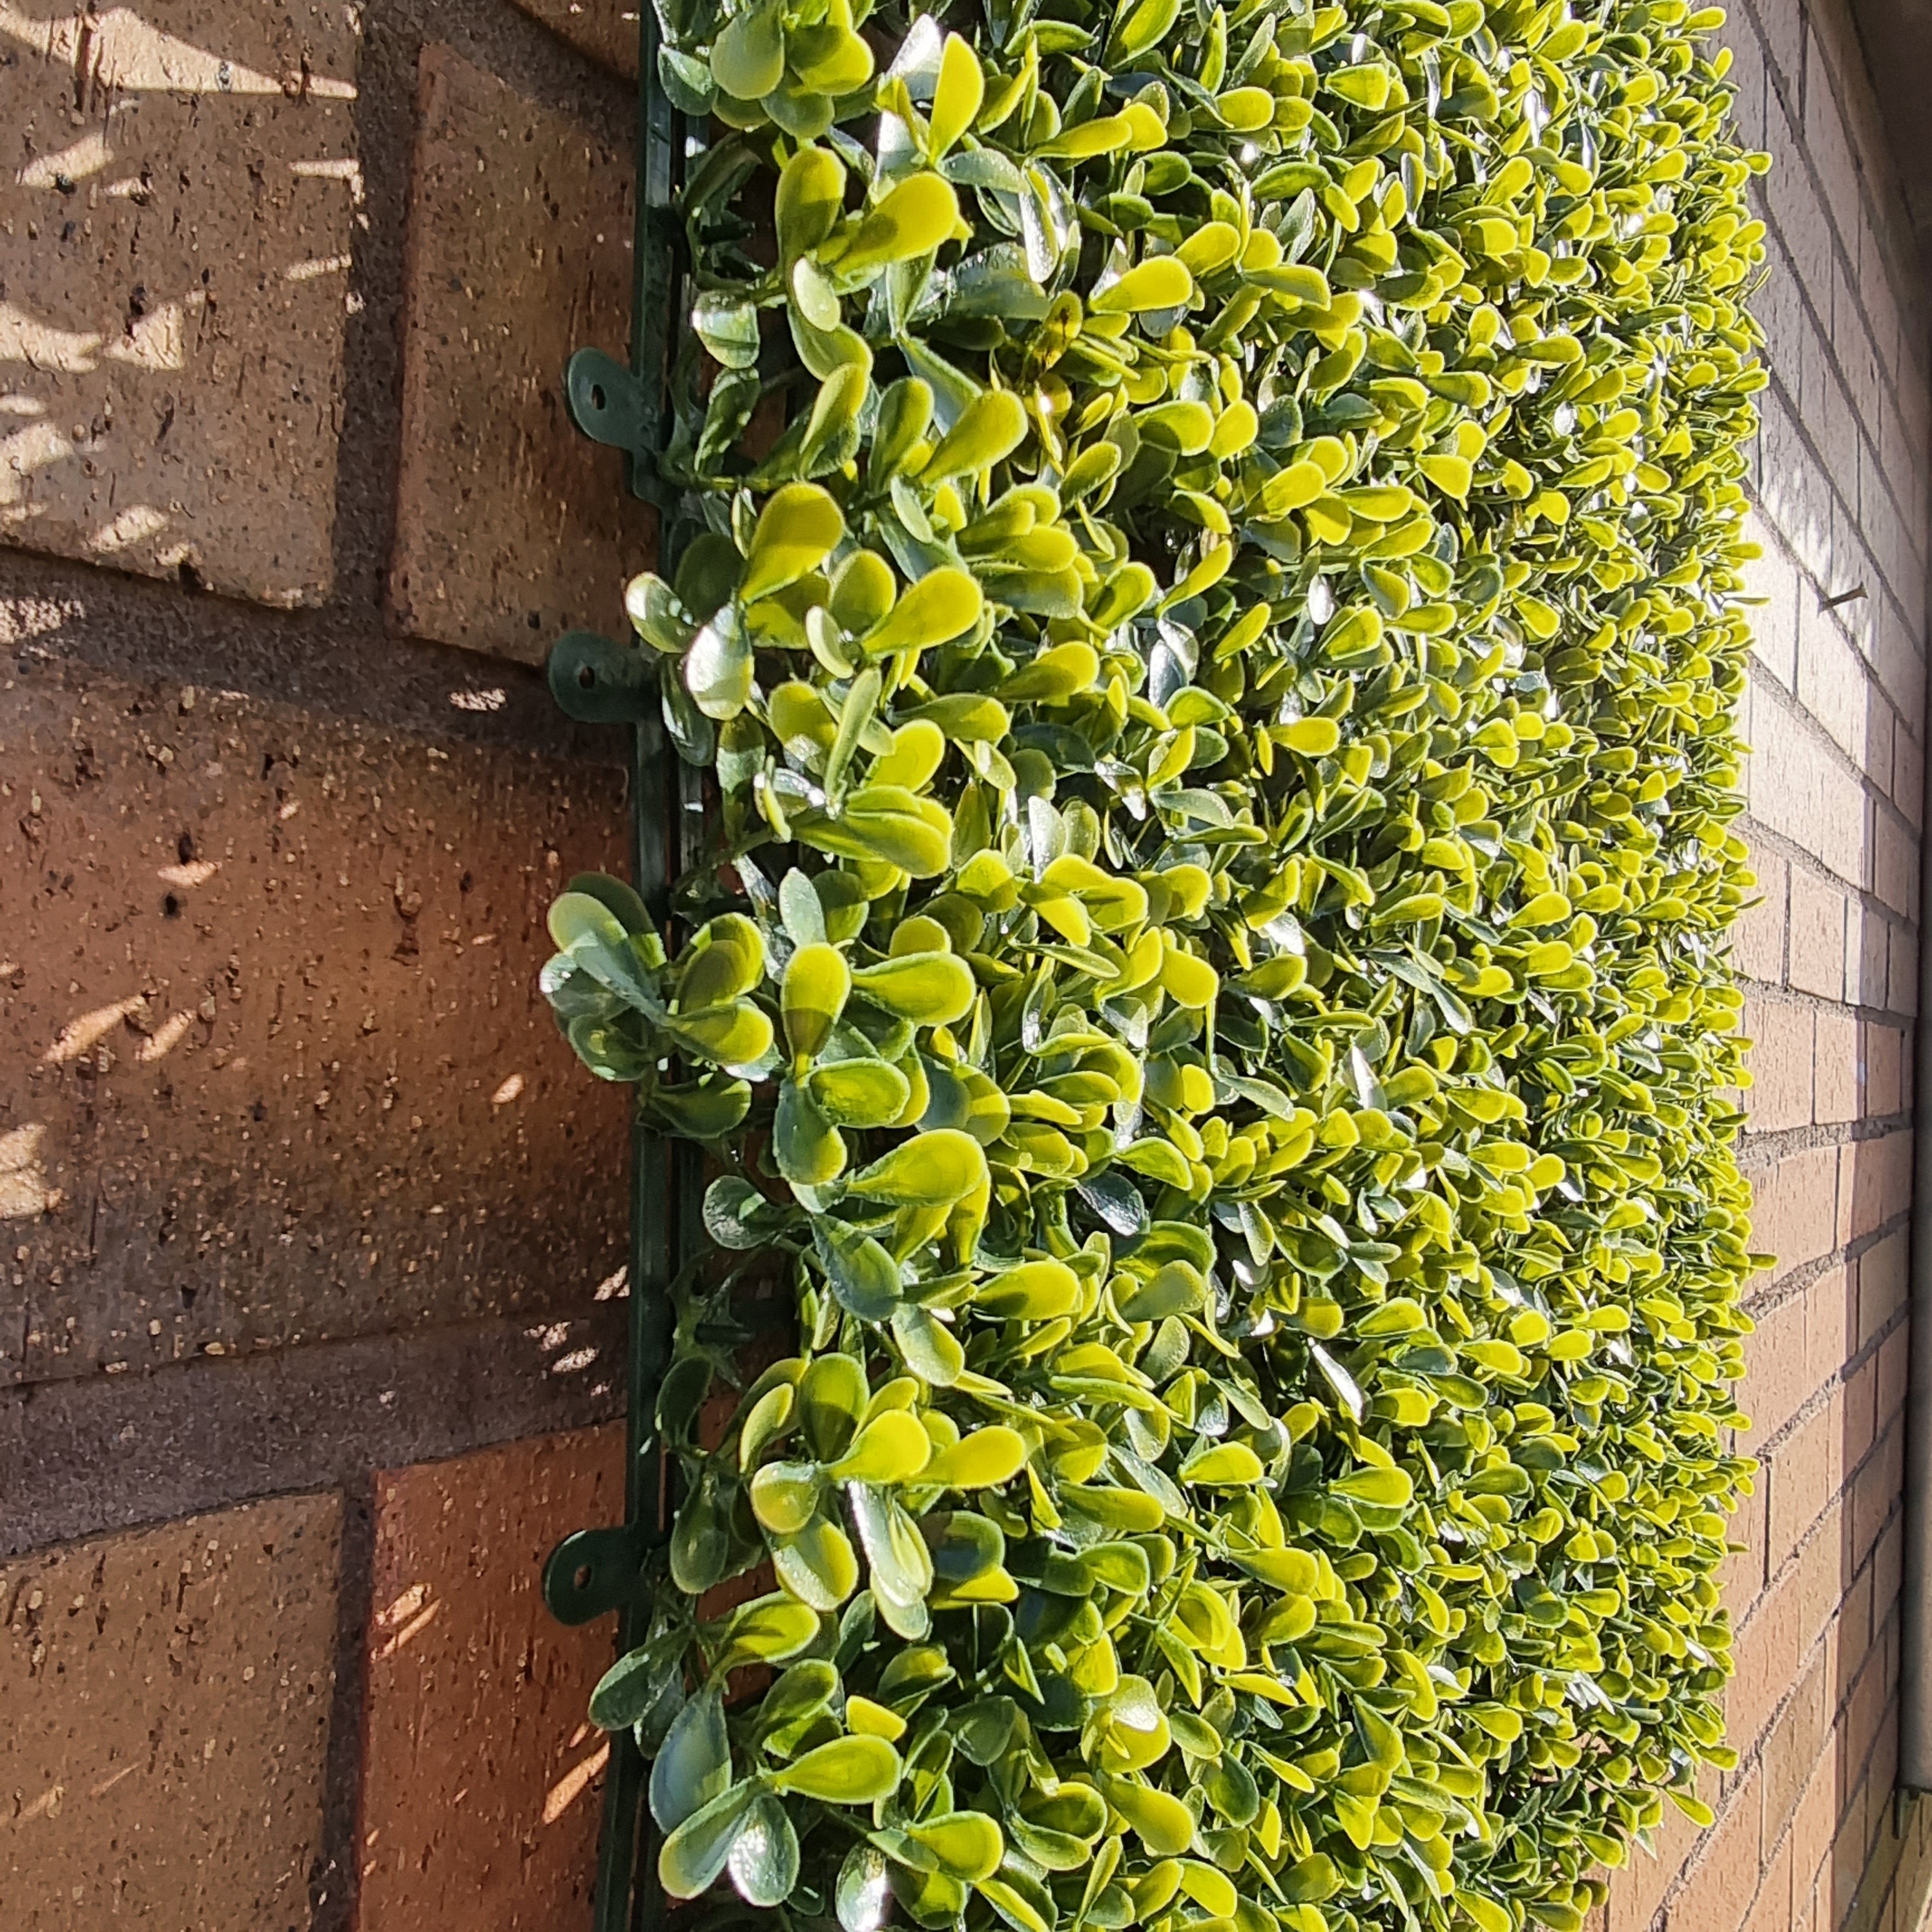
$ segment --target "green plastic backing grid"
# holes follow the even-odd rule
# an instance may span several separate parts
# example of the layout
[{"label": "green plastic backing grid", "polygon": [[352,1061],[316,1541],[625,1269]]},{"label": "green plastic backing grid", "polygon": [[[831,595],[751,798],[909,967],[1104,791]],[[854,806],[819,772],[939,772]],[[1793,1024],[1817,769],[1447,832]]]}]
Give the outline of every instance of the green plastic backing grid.
[{"label": "green plastic backing grid", "polygon": [[[699,1220],[702,1176],[694,1148],[664,1141],[632,1125],[625,1520],[620,1527],[580,1529],[559,1543],[545,1565],[543,1591],[553,1615],[572,1624],[616,1610],[618,1655],[642,1641],[640,1574],[667,1538],[675,1498],[667,1490],[675,1474],[661,1459],[654,1420],[657,1390],[670,1349],[670,1283],[686,1258]],[[626,452],[628,490],[659,510],[658,569],[673,571],[684,534],[676,522],[676,496],[659,482],[656,462],[669,421],[664,401],[682,274],[674,201],[686,143],[694,136],[657,84],[658,25],[649,0],[640,8],[638,181],[630,369],[592,348],[577,352],[565,376],[571,415],[583,433]],[[681,872],[703,799],[698,775],[670,754],[662,722],[652,662],[634,649],[580,631],[560,639],[548,661],[550,688],[562,707],[580,722],[626,724],[632,729],[632,862],[636,886],[661,924],[668,921],[670,884]],[[657,1832],[644,1805],[646,1764],[632,1736],[613,1733],[604,1792],[592,1922],[596,1932],[652,1932],[664,1917],[662,1889],[637,1877],[655,1870]]]}]

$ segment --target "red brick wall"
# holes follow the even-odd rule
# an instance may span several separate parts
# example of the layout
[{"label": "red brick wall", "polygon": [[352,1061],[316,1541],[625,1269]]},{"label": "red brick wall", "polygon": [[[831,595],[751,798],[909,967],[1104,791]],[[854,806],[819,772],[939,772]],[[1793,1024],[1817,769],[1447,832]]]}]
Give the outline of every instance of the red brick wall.
[{"label": "red brick wall", "polygon": [[1928,410],[1925,288],[1855,32],[1838,0],[1734,0],[1726,28],[1743,136],[1774,157],[1755,199],[1768,230],[1769,278],[1754,304],[1766,332],[1770,374],[1752,478],[1757,641],[1747,714],[1748,834],[1764,897],[1737,935],[1754,1051],[1744,1160],[1756,1188],[1754,1246],[1779,1258],[1755,1282],[1744,1406],[1762,1471],[1737,1524],[1726,1595],[1739,1630],[1728,1718],[1741,1766],[1706,1790],[1718,1822],[1702,1834],[1679,1817],[1614,1881],[1608,1931],[1916,1932],[1932,1869],[1925,1810],[1894,1810],[1913,1030],[1918,944],[1918,844],[1924,794]]},{"label": "red brick wall", "polygon": [[86,16],[69,0],[26,0],[0,22],[0,1918],[9,1932],[123,1923],[218,1931],[586,1924],[603,1762],[584,1711],[611,1634],[555,1627],[537,1598],[537,1563],[559,1534],[621,1514],[626,1097],[580,1076],[536,992],[548,900],[574,870],[626,861],[622,743],[566,724],[534,668],[562,628],[620,623],[622,577],[648,558],[649,522],[622,494],[620,460],[569,430],[558,378],[579,343],[624,352],[630,307],[634,9],[474,0],[151,0]]}]

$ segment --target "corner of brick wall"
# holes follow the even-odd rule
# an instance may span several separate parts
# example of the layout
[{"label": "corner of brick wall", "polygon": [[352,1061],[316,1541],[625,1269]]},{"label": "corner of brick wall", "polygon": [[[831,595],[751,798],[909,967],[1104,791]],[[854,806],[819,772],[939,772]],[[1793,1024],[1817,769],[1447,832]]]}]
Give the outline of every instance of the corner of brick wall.
[{"label": "corner of brick wall", "polygon": [[627,865],[625,748],[558,715],[536,667],[562,629],[620,627],[624,579],[651,560],[654,524],[624,490],[621,459],[572,430],[560,376],[575,347],[625,352],[631,303],[636,10],[620,1],[175,1],[86,10],[46,0],[0,33],[0,117],[13,143],[0,184],[0,350],[8,398],[0,473],[0,1924],[16,1932],[126,1922],[221,1932],[415,1932],[460,1918],[482,1932],[586,1923],[604,1762],[584,1706],[610,1652],[610,1620],[566,1631],[542,1606],[538,1566],[559,1536],[622,1516],[628,1098],[578,1069],[536,991],[548,900],[574,871]]}]

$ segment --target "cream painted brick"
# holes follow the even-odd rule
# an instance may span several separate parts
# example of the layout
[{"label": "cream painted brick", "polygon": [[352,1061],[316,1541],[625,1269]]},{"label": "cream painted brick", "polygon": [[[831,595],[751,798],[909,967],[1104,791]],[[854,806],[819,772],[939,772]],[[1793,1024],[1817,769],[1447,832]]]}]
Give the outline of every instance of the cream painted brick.
[{"label": "cream painted brick", "polygon": [[1779,533],[1801,569],[1816,583],[1829,575],[1832,562],[1832,494],[1822,470],[1804,442],[1794,418],[1778,394],[1768,389],[1760,394],[1760,506],[1767,520]]},{"label": "cream painted brick", "polygon": [[1886,1004],[1890,1011],[1908,1018],[1916,1017],[1918,1010],[1918,945],[1913,934],[1903,928],[1893,927],[1889,930],[1888,992]]},{"label": "cream painted brick", "polygon": [[1748,515],[1744,534],[1748,540],[1757,544],[1762,554],[1744,566],[1745,594],[1765,601],[1750,610],[1754,652],[1761,663],[1787,690],[1793,688],[1796,676],[1800,605],[1806,586],[1776,532],[1754,507]]},{"label": "cream painted brick", "polygon": [[1874,860],[1870,886],[1884,903],[1908,921],[1916,920],[1917,910],[1918,859],[1917,842],[1909,830],[1891,810],[1880,810],[1874,813]]},{"label": "cream painted brick", "polygon": [[1798,282],[1811,293],[1815,303],[1828,288],[1834,237],[1828,216],[1803,162],[1798,134],[1787,117],[1791,104],[1788,99],[1768,105],[1766,146],[1775,160],[1765,181],[1770,223],[1792,260]]},{"label": "cream painted brick", "polygon": [[[1824,332],[1832,328],[1828,298],[1819,305],[1816,322],[1809,319],[1801,338],[1800,420],[1824,467],[1825,474],[1835,494],[1851,504],[1857,502],[1858,422],[1852,400],[1844,382]],[[1814,302],[1818,304],[1820,291],[1812,291]]]},{"label": "cream painted brick", "polygon": [[1812,1116],[1814,1040],[1812,1009],[1782,1000],[1748,1000],[1742,1030],[1753,1042],[1748,1057],[1754,1083],[1744,1096],[1750,1126],[1754,1132],[1774,1132],[1810,1124]]},{"label": "cream painted brick", "polygon": [[1789,983],[1794,988],[1834,1000],[1843,999],[1845,992],[1847,901],[1843,890],[1803,867],[1792,868],[1790,919]]},{"label": "cream painted brick", "polygon": [[359,10],[319,0],[152,0],[104,10],[85,28],[78,8],[38,5],[10,16],[4,119],[10,146],[0,190],[0,356],[9,366],[9,428],[0,440],[0,541],[140,573],[186,580],[280,607],[320,603],[328,595],[351,252],[362,188],[354,124]]},{"label": "cream painted brick", "polygon": [[1839,1124],[1856,1118],[1860,1111],[1862,1061],[1858,1022],[1854,1016],[1843,1010],[1822,1009],[1816,1012],[1811,1117],[1820,1124]]},{"label": "cream painted brick", "polygon": [[1749,978],[1770,986],[1781,986],[1784,980],[1790,865],[1782,855],[1760,845],[1754,845],[1749,862],[1758,880],[1758,902],[1742,914],[1732,931],[1732,956],[1737,971]]},{"label": "cream painted brick", "polygon": [[1895,722],[1891,796],[1901,814],[1916,832],[1921,828],[1924,803],[1924,774],[1923,752],[1919,743],[1904,729],[1902,722]]},{"label": "cream painted brick", "polygon": [[1788,101],[1796,102],[1802,76],[1804,22],[1801,0],[1750,0],[1750,12],[1754,16],[1773,69],[1773,80]]},{"label": "cream painted brick", "polygon": [[1752,750],[1745,776],[1752,816],[1812,854],[1849,884],[1862,884],[1865,872],[1865,801],[1860,782],[1815,726],[1789,710],[1788,701],[1762,692],[1755,696],[1748,727]]},{"label": "cream painted brick", "polygon": [[1890,928],[1885,915],[1856,898],[1850,902],[1846,950],[1847,968],[1846,1002],[1852,1005],[1884,1010],[1888,1003],[1890,964]]},{"label": "cream painted brick", "polygon": [[1822,726],[1834,742],[1862,768],[1866,764],[1868,714],[1871,703],[1864,666],[1838,625],[1837,612],[1822,610],[1816,595],[1803,596],[1799,602],[1796,694],[1807,711]]}]

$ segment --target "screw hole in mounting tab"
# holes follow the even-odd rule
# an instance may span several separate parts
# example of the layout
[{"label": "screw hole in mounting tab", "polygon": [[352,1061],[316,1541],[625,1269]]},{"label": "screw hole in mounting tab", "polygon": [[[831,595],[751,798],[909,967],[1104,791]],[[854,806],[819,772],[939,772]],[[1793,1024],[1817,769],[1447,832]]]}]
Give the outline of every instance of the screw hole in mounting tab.
[{"label": "screw hole in mounting tab", "polygon": [[585,664],[580,666],[577,674],[577,682],[580,688],[589,690],[595,688],[596,682],[596,672],[591,664]]},{"label": "screw hole in mounting tab", "polygon": [[596,410],[602,412],[606,406],[606,398],[604,391],[601,385],[594,385],[590,390],[590,398],[592,405]]},{"label": "screw hole in mounting tab", "polygon": [[657,715],[660,709],[656,663],[633,640],[622,644],[590,632],[575,631],[566,634],[553,646],[548,662],[548,680],[554,699],[568,715],[586,724],[636,724]]},{"label": "screw hole in mounting tab", "polygon": [[646,1542],[640,1526],[629,1524],[622,1527],[580,1530],[564,1538],[553,1550],[544,1566],[542,1582],[543,1595],[553,1616],[566,1625],[580,1624],[630,1602],[639,1587]]}]

